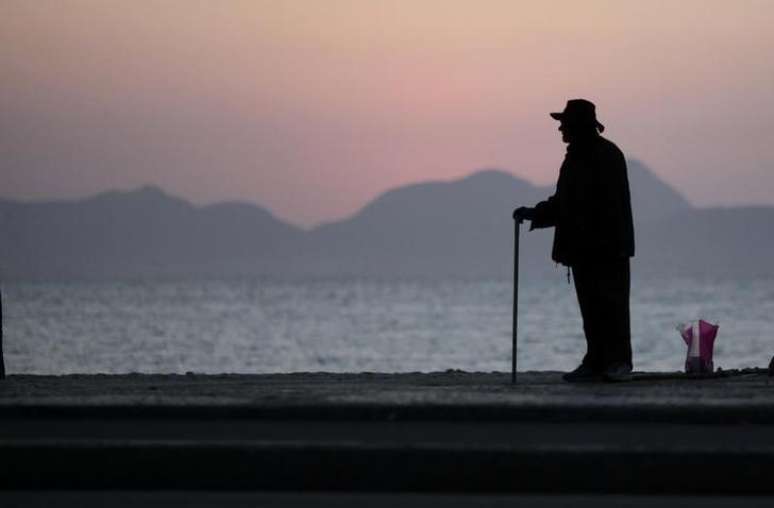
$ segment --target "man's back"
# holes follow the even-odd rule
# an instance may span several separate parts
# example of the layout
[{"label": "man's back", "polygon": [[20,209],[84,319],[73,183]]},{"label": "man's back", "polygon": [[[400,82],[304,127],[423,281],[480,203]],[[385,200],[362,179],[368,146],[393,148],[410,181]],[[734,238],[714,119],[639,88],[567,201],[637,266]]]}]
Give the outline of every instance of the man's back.
[{"label": "man's back", "polygon": [[552,257],[555,261],[569,266],[584,260],[634,256],[634,237],[630,195],[625,158],[619,148],[613,143],[596,133],[573,141],[568,146],[567,153],[561,168],[555,196],[556,204],[556,216],[554,225],[556,229],[552,251]]}]

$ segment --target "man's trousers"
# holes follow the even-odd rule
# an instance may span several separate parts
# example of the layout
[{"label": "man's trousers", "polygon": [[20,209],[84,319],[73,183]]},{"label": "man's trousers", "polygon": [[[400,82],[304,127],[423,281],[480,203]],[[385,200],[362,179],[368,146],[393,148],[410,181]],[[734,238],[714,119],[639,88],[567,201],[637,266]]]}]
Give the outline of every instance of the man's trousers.
[{"label": "man's trousers", "polygon": [[573,276],[583,322],[584,331],[587,343],[587,352],[582,363],[600,372],[614,365],[623,363],[631,367],[632,363],[629,297],[630,299],[630,263],[628,257],[603,260],[586,261],[572,266]]}]

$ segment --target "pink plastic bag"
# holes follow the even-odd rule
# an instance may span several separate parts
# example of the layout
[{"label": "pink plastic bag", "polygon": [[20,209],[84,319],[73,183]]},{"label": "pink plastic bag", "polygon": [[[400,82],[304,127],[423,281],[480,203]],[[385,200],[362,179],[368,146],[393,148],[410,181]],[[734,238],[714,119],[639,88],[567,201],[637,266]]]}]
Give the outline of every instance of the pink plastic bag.
[{"label": "pink plastic bag", "polygon": [[700,319],[699,320],[679,325],[678,329],[688,348],[685,366],[686,373],[710,373],[714,371],[713,360],[713,347],[719,326],[707,322]]}]

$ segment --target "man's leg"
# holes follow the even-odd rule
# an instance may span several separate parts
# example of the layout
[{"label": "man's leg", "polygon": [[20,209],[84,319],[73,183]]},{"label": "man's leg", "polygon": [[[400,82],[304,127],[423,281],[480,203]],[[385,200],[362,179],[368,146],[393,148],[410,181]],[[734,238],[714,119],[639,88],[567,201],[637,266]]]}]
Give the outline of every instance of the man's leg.
[{"label": "man's leg", "polygon": [[601,320],[604,316],[600,315],[600,310],[598,292],[598,281],[596,265],[589,263],[584,263],[573,266],[572,270],[575,288],[583,321],[583,327],[587,345],[587,352],[582,363],[597,372],[602,372],[604,365],[603,348],[604,344],[601,338]]},{"label": "man's leg", "polygon": [[598,297],[601,314],[604,318],[600,324],[601,328],[600,332],[603,345],[603,359],[605,368],[623,364],[631,369],[632,363],[630,320],[630,263],[628,258],[614,259],[600,266],[598,275],[599,287]]}]

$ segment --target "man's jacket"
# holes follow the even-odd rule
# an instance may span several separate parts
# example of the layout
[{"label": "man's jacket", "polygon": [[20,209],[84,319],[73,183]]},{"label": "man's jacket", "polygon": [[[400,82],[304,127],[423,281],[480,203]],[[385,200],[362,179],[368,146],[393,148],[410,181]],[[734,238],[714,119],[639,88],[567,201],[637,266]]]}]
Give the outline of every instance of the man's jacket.
[{"label": "man's jacket", "polygon": [[615,144],[599,135],[594,134],[568,145],[554,195],[536,205],[532,228],[555,227],[552,255],[554,261],[569,266],[584,262],[634,256],[634,232],[626,162],[623,154]]}]

